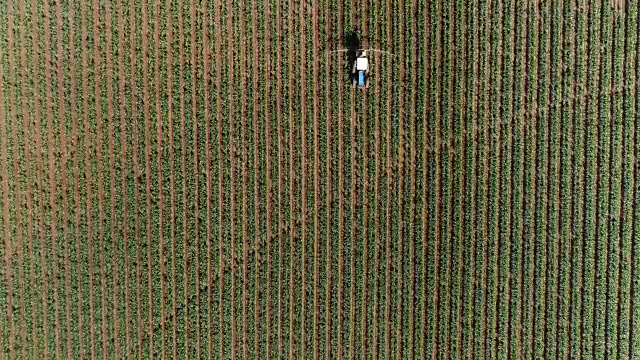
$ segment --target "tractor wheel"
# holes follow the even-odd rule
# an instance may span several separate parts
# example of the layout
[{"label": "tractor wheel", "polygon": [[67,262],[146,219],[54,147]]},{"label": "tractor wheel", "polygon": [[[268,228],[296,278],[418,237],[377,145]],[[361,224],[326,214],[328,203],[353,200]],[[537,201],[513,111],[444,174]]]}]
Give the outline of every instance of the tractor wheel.
[{"label": "tractor wheel", "polygon": [[365,88],[368,88],[369,86],[369,79],[368,75],[365,79]]},{"label": "tractor wheel", "polygon": [[355,77],[356,76],[352,77],[352,81],[351,81],[353,89],[354,87],[355,89],[357,85],[357,81]]}]

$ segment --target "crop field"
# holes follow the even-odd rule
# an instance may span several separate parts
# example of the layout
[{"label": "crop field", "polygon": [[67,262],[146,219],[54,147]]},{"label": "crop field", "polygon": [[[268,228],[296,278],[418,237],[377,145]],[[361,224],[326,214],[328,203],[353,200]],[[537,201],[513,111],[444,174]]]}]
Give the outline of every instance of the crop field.
[{"label": "crop field", "polygon": [[[640,359],[640,138],[639,0],[293,0],[1,0],[0,5],[0,258],[0,359],[238,359],[561,359]],[[371,80],[368,89],[351,88],[349,55],[335,50],[358,46],[386,51],[370,53]]]}]

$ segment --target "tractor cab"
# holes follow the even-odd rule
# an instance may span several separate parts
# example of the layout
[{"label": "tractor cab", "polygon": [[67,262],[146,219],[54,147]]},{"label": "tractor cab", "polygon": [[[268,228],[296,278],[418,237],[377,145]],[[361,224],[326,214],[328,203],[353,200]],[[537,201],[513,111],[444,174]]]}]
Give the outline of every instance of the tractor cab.
[{"label": "tractor cab", "polygon": [[369,64],[366,50],[358,50],[356,54],[357,55],[352,67],[352,75],[351,73],[353,87],[367,88],[369,83]]}]

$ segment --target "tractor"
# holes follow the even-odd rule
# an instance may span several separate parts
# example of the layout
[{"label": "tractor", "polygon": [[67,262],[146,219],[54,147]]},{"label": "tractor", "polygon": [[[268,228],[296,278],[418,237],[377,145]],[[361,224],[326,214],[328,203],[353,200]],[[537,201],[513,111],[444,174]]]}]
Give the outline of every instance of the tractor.
[{"label": "tractor", "polygon": [[362,88],[368,88],[369,84],[369,63],[367,55],[367,50],[356,50],[356,57],[352,65],[351,74],[351,78],[352,86]]}]

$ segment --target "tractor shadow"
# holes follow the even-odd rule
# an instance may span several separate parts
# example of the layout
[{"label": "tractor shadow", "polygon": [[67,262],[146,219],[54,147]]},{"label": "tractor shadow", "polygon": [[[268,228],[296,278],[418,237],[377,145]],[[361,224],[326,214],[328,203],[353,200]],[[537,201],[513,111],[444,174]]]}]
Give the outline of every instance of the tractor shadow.
[{"label": "tractor shadow", "polygon": [[350,75],[350,80],[354,79],[355,75],[352,71],[352,66],[358,56],[358,52],[361,47],[361,43],[359,35],[356,29],[346,30],[343,34],[343,43],[346,49],[347,61],[346,68],[347,66],[347,71]]}]

